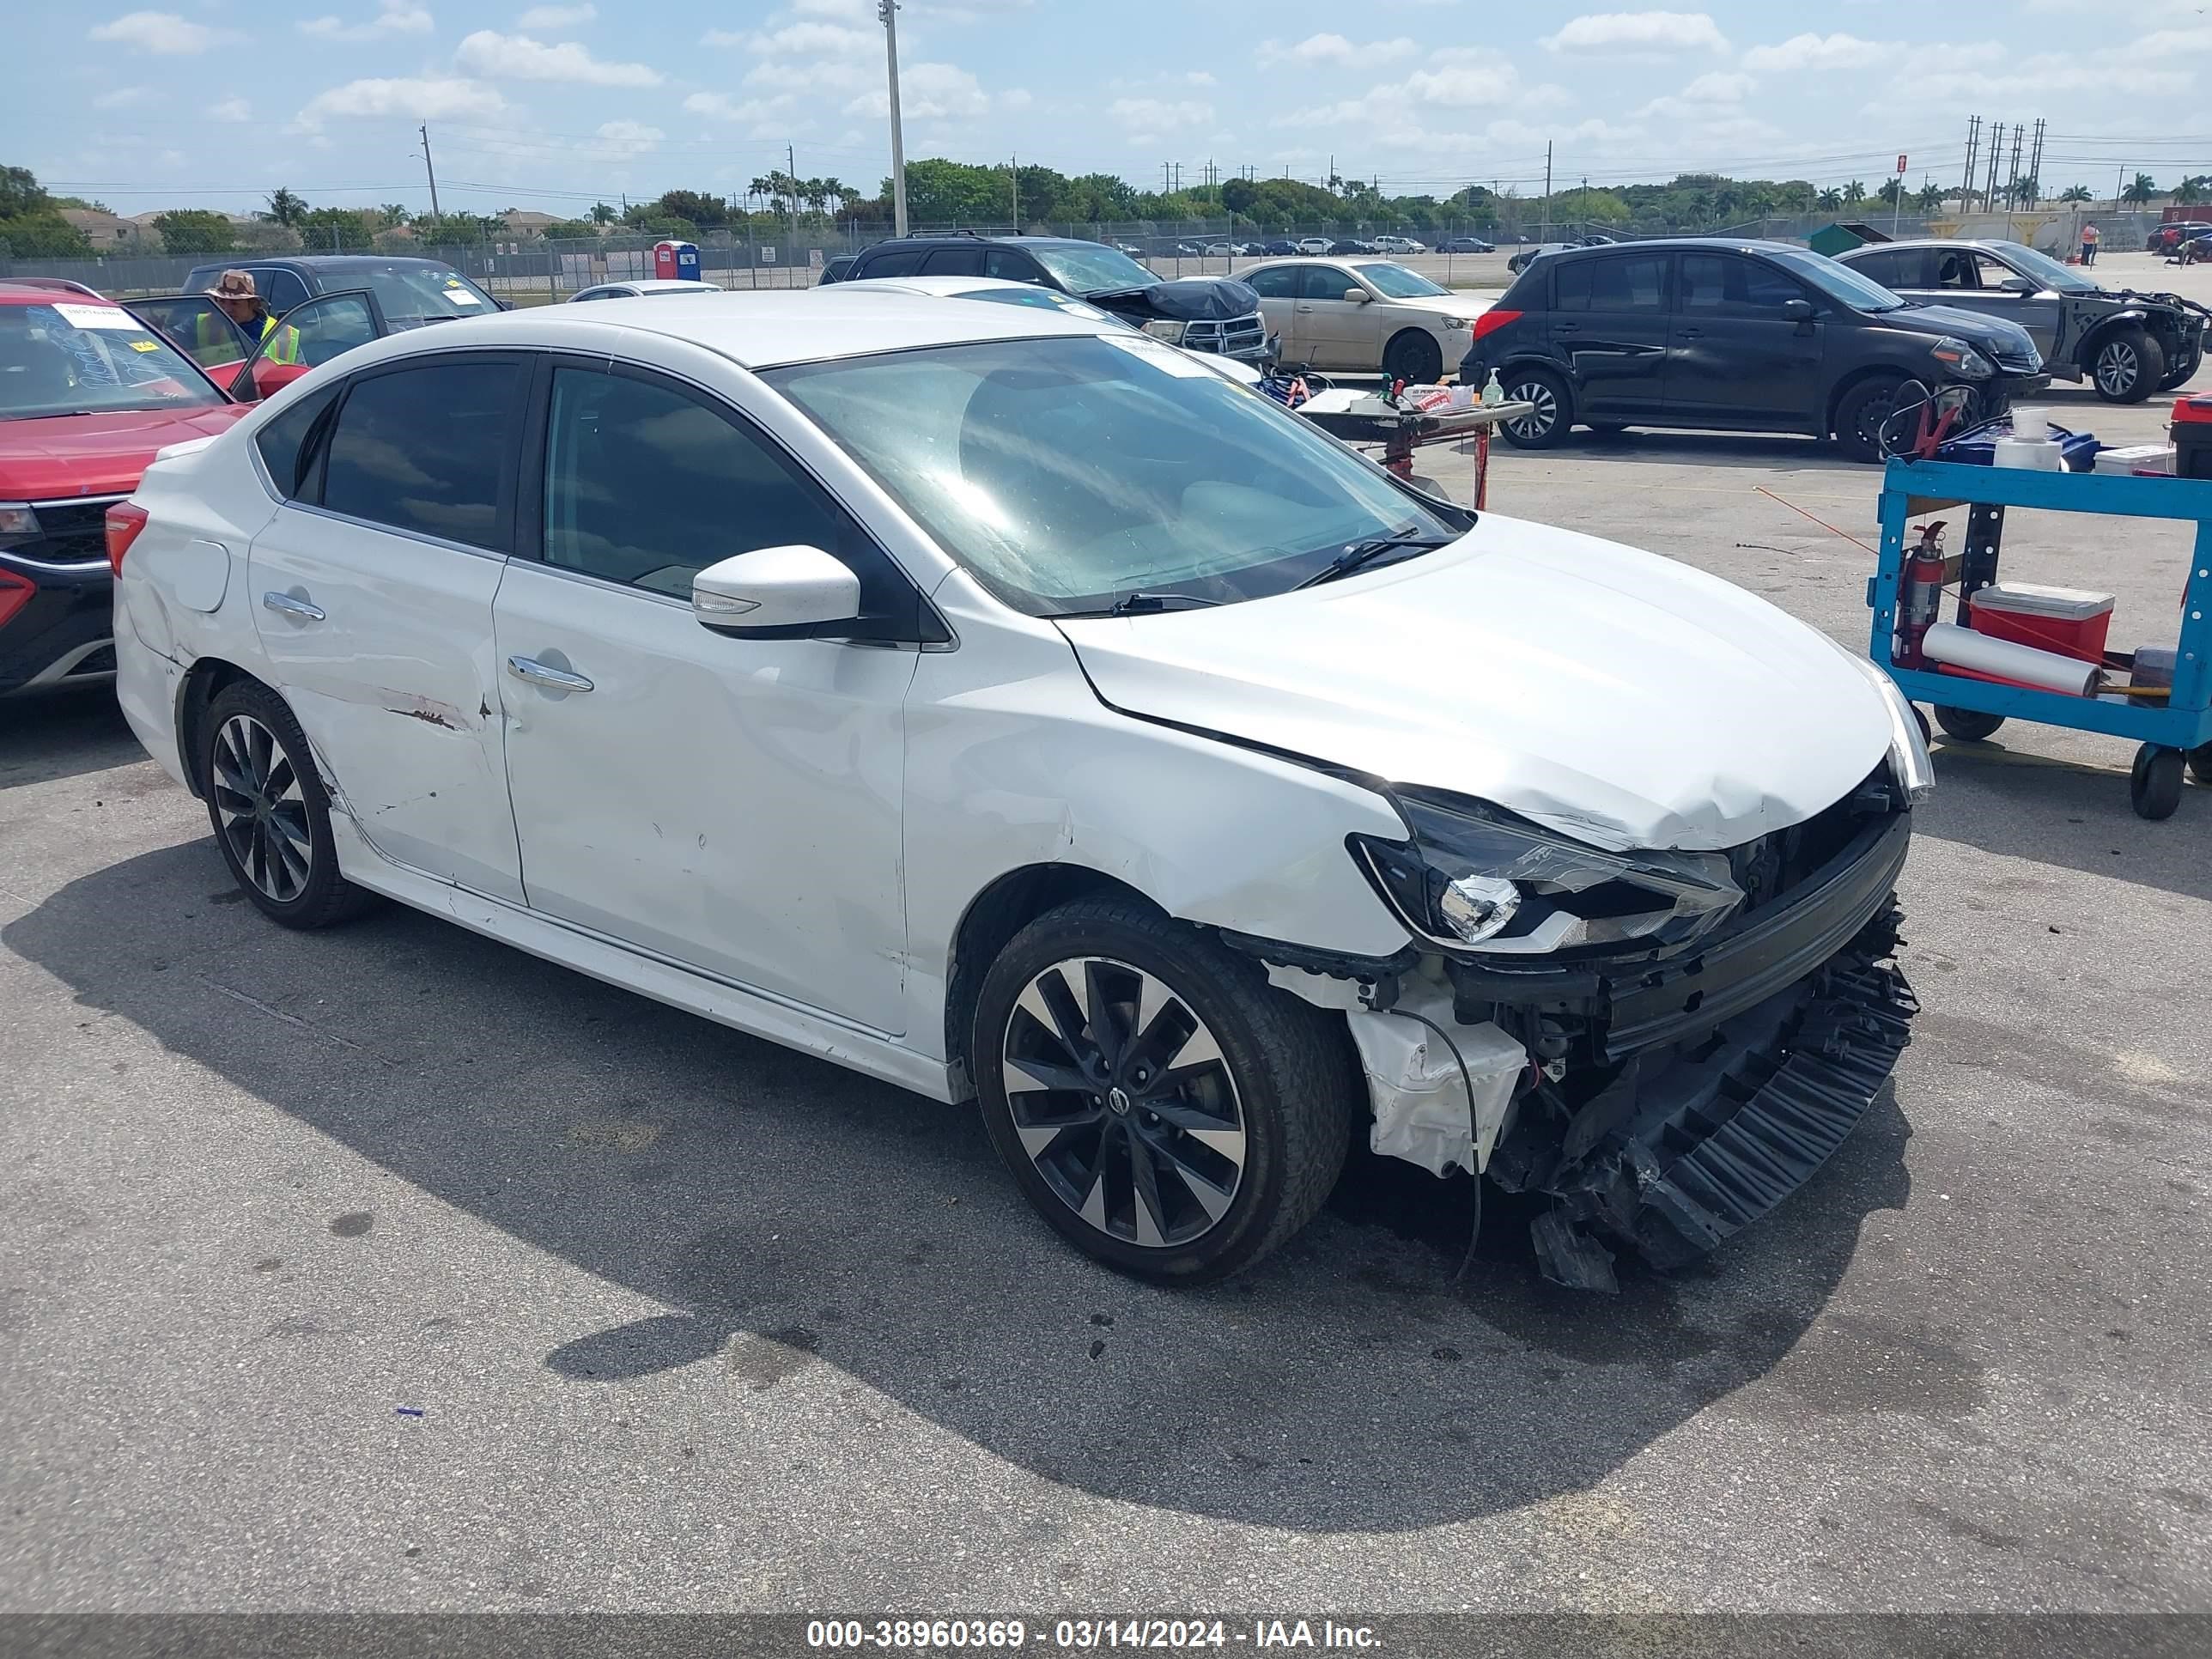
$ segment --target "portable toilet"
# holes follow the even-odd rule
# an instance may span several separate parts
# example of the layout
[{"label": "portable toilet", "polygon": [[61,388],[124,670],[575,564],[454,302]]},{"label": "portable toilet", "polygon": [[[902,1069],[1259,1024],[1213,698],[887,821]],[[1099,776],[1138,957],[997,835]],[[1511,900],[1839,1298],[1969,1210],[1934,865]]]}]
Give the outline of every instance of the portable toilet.
[{"label": "portable toilet", "polygon": [[696,245],[688,241],[664,240],[655,244],[653,250],[653,275],[657,279],[701,281],[699,255]]}]

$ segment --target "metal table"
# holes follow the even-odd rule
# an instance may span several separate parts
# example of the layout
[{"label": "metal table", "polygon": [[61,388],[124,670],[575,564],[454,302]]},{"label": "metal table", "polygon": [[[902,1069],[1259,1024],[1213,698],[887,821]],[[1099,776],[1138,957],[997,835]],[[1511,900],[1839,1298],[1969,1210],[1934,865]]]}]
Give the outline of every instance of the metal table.
[{"label": "metal table", "polygon": [[1383,465],[1395,476],[1411,481],[1415,448],[1453,441],[1473,433],[1476,441],[1474,506],[1480,510],[1486,506],[1486,478],[1492,428],[1499,422],[1533,413],[1533,404],[1521,401],[1427,411],[1391,407],[1374,392],[1339,388],[1319,392],[1295,410],[1346,444],[1382,446]]}]

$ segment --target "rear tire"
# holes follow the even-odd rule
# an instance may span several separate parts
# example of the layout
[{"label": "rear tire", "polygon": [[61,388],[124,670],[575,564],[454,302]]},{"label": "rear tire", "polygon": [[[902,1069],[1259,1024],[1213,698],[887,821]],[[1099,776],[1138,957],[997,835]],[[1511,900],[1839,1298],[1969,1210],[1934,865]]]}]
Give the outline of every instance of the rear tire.
[{"label": "rear tire", "polygon": [[1255,1264],[1304,1226],[1321,1207],[1340,1174],[1362,1091],[1341,1020],[1268,985],[1258,965],[1202,933],[1127,899],[1090,899],[1057,908],[1022,929],[990,966],[980,990],[969,1053],[987,1129],[1018,1186],[1042,1217],[1070,1243],[1106,1265],[1140,1278],[1181,1284],[1215,1281]]},{"label": "rear tire", "polygon": [[1563,378],[1553,371],[1533,366],[1520,366],[1504,371],[1499,376],[1507,402],[1528,402],[1534,406],[1529,415],[1503,422],[1498,428],[1506,441],[1521,449],[1546,449],[1556,447],[1566,441],[1573,423],[1573,397]]},{"label": "rear tire", "polygon": [[1935,719],[1947,735],[1963,741],[1982,741],[1993,735],[2005,722],[2006,716],[1942,705],[1934,705]]},{"label": "rear tire", "polygon": [[2148,821],[2160,821],[2171,817],[2179,806],[2184,784],[2184,751],[2147,743],[2140,748],[2131,768],[2130,787],[2131,805],[2137,814]]},{"label": "rear tire", "polygon": [[313,930],[350,920],[374,902],[374,896],[344,879],[338,870],[325,788],[304,734],[282,697],[256,681],[240,679],[225,687],[212,701],[200,723],[201,751],[197,757],[216,843],[238,885],[265,915],[285,927]]},{"label": "rear tire", "polygon": [[1882,425],[1895,409],[1902,381],[1880,375],[1862,381],[1847,391],[1838,404],[1835,419],[1835,437],[1839,448],[1847,459],[1865,464],[1881,461],[1880,434]]},{"label": "rear tire", "polygon": [[1386,378],[1412,385],[1434,385],[1440,382],[1443,371],[1442,350],[1432,337],[1418,331],[1407,329],[1393,338],[1384,350],[1382,367]]},{"label": "rear tire", "polygon": [[2212,785],[2212,743],[2208,743],[2188,751],[2187,764],[2190,772],[2200,784]]},{"label": "rear tire", "polygon": [[2118,328],[2104,337],[2096,346],[2088,367],[2091,381],[2101,400],[2118,404],[2133,404],[2145,400],[2166,375],[2166,355],[2155,338],[2140,328]]}]

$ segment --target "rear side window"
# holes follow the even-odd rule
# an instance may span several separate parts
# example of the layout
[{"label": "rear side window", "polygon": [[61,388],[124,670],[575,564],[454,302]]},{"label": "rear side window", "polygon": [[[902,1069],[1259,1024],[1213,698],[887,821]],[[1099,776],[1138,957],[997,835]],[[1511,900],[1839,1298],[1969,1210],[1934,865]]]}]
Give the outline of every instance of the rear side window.
[{"label": "rear side window", "polygon": [[1654,255],[1559,260],[1553,272],[1554,308],[1561,312],[1661,312],[1665,308],[1666,256]]},{"label": "rear side window", "polygon": [[1925,252],[1916,249],[1893,249],[1870,253],[1847,262],[1851,268],[1868,278],[1892,290],[1929,286],[1925,269]]},{"label": "rear side window", "polygon": [[865,257],[856,276],[865,279],[900,276],[917,274],[925,250],[908,248],[890,250]]},{"label": "rear side window", "polygon": [[329,441],[322,505],[328,510],[407,532],[504,552],[511,538],[512,466],[523,370],[513,362],[431,362],[355,381],[341,409]]},{"label": "rear side window", "polygon": [[1298,266],[1277,266],[1249,274],[1242,279],[1263,298],[1288,299],[1295,296],[1298,276]]},{"label": "rear side window", "polygon": [[258,291],[266,301],[270,309],[281,314],[304,302],[308,296],[306,286],[299,277],[287,270],[258,270],[253,272]]},{"label": "rear side window", "polygon": [[985,252],[980,247],[935,248],[927,254],[922,267],[921,275],[982,276]]},{"label": "rear side window", "polygon": [[301,398],[297,403],[262,426],[253,441],[273,484],[286,500],[298,499],[311,493],[306,489],[319,446],[309,442],[335,398],[338,387],[333,385]]}]

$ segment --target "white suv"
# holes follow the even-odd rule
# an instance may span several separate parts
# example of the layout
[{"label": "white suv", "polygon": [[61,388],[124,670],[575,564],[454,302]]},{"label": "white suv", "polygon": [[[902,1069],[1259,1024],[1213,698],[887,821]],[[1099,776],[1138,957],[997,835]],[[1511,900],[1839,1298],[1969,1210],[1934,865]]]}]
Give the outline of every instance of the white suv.
[{"label": "white suv", "polygon": [[1316,1213],[1358,1131],[1382,1152],[1548,1195],[1535,1234],[1545,1270],[1569,1284],[1605,1283],[1611,1243],[1671,1263],[1729,1234],[1800,1182],[1850,1128],[1904,1044],[1910,998],[1892,966],[1893,886],[1927,762],[1908,709],[1881,676],[1757,598],[1664,558],[1426,499],[1270,401],[1139,334],[1047,310],[835,290],[518,311],[385,338],[313,373],[216,438],[167,450],[111,520],[121,703],[147,749],[207,804],[216,847],[247,897],[279,924],[322,927],[384,896],[678,1006],[946,1101],[975,1096],[1016,1181],[1049,1224],[1099,1259],[1142,1276],[1196,1282],[1255,1262]]}]

